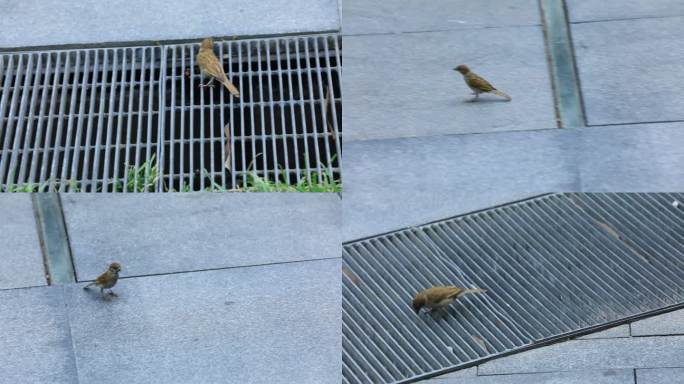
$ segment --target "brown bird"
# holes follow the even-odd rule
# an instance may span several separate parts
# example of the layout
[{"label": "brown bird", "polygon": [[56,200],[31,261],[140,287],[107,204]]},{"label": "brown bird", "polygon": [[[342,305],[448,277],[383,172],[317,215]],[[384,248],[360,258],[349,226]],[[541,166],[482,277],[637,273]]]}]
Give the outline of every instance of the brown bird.
[{"label": "brown bird", "polygon": [[227,77],[221,63],[218,59],[213,50],[213,38],[207,38],[202,41],[197,58],[197,64],[202,74],[210,77],[210,81],[200,86],[210,86],[214,79],[215,78],[225,86],[229,90],[231,94],[237,98],[241,97],[240,96],[239,90],[235,87]]},{"label": "brown bird", "polygon": [[468,86],[472,90],[475,97],[472,101],[478,100],[479,94],[482,93],[492,93],[499,96],[504,98],[508,101],[513,100],[510,96],[491,85],[488,81],[471,71],[468,66],[462,64],[454,68],[454,70],[460,72],[463,76],[465,81]]},{"label": "brown bird", "polygon": [[416,313],[420,312],[421,308],[425,307],[430,312],[444,308],[451,304],[453,301],[466,294],[475,293],[482,293],[486,292],[486,289],[474,288],[464,288],[453,286],[436,286],[427,289],[421,292],[417,293],[412,303],[414,309]]},{"label": "brown bird", "polygon": [[104,292],[105,289],[109,289],[109,295],[114,296],[118,296],[110,289],[115,286],[118,280],[121,268],[120,263],[114,262],[109,265],[108,270],[99,276],[97,277],[95,281],[85,286],[84,289],[88,289],[94,285],[99,286],[102,297],[106,299]]}]

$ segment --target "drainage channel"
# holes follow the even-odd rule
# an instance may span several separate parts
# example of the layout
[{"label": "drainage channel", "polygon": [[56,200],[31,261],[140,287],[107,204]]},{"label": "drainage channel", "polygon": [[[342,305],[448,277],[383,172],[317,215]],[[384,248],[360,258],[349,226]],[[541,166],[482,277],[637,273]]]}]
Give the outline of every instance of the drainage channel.
[{"label": "drainage channel", "polygon": [[561,128],[586,127],[586,121],[581,99],[581,93],[577,73],[567,9],[566,1],[550,0],[539,0],[543,24],[555,102],[558,125]]},{"label": "drainage channel", "polygon": [[76,281],[76,276],[69,244],[68,237],[59,194],[55,193],[36,193],[31,195],[33,207],[35,213],[39,237],[43,254],[46,273],[47,285],[64,284],[72,283]]},{"label": "drainage channel", "polygon": [[131,47],[7,53],[0,55],[0,185],[3,191],[22,190],[128,192],[223,190],[243,187],[256,180],[293,185],[303,182],[312,183],[340,178],[341,130],[341,40],[335,33],[262,39],[216,41],[214,49],[228,76],[241,92],[241,98],[233,98],[218,83],[213,87],[198,87],[204,80],[195,62],[200,43]]},{"label": "drainage channel", "polygon": [[[411,382],[478,364],[487,360],[604,328],[651,314],[684,307],[684,194],[571,193],[547,195],[529,200],[344,244],[343,255],[343,374],[345,383],[380,383]],[[488,288],[487,294],[465,296],[451,305],[445,317],[435,319],[414,313],[410,303],[415,293],[433,285],[453,285]]]}]

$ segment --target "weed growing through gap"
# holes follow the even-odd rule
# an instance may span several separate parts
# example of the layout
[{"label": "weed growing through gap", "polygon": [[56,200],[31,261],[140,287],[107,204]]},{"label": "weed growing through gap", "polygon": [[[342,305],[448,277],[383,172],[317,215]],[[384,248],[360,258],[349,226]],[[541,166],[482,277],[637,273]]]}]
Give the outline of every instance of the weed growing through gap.
[{"label": "weed growing through gap", "polygon": [[[246,182],[245,186],[228,190],[216,181],[207,170],[203,168],[203,176],[209,180],[209,186],[203,190],[207,192],[226,192],[230,191],[241,192],[341,192],[342,188],[340,181],[333,178],[328,168],[321,172],[312,171],[309,175],[305,175],[294,185],[287,184],[284,169],[277,175],[276,180],[269,180],[262,177],[253,172],[248,172],[253,168],[250,163],[246,176]],[[131,166],[127,169],[125,181],[121,180],[113,182],[115,192],[154,192],[159,179],[158,166],[155,153],[151,158],[138,166]],[[9,184],[4,188],[4,192],[46,192],[52,181],[47,181],[42,183]],[[162,182],[162,188],[163,192],[192,192],[192,187],[184,182],[180,190],[170,189]],[[78,181],[68,180],[69,192],[80,192]],[[55,190],[59,189],[60,182],[55,180],[54,185]]]}]

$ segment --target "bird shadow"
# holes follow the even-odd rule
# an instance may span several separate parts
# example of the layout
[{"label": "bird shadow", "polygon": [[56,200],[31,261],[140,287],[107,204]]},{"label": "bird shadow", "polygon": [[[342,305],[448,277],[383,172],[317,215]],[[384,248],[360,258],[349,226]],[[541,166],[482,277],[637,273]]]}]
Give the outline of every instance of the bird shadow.
[{"label": "bird shadow", "polygon": [[109,291],[105,289],[104,298],[103,296],[100,292],[99,288],[91,288],[85,289],[81,288],[87,294],[90,299],[95,300],[106,302],[110,302],[114,300],[119,298],[120,294],[112,295],[111,295]]}]

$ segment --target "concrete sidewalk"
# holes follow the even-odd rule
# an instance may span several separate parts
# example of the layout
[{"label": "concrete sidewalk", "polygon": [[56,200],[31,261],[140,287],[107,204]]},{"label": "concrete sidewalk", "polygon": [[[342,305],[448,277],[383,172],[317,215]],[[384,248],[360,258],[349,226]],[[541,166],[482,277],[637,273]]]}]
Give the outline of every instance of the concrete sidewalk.
[{"label": "concrete sidewalk", "polygon": [[684,361],[681,357],[684,350],[684,309],[630,323],[565,342],[498,359],[475,367],[427,380],[426,382],[438,384],[456,383],[479,384],[555,383],[564,384],[596,383],[617,384],[675,384],[684,383]]},{"label": "concrete sidewalk", "polygon": [[258,2],[243,0],[231,0],[208,3],[197,1],[168,2],[159,0],[140,2],[117,0],[104,2],[92,0],[71,1],[68,5],[59,1],[11,0],[0,3],[0,30],[4,31],[0,39],[0,49],[5,48],[81,44],[101,44],[149,41],[198,39],[208,36],[224,37],[285,34],[336,31],[340,28],[338,0],[273,0]]},{"label": "concrete sidewalk", "polygon": [[[12,218],[12,231],[2,232],[4,255],[21,255],[21,262],[3,257],[0,321],[4,337],[0,339],[1,383],[33,382],[66,383],[128,383],[169,382],[340,383],[341,356],[340,199],[336,194],[217,194],[197,193],[141,196],[72,194],[61,197],[78,282],[45,287],[45,273],[30,194],[5,195],[0,216]],[[85,291],[80,288],[104,270],[109,262],[117,260],[123,265],[122,278],[113,290],[120,296],[105,302],[97,290]]]}]

